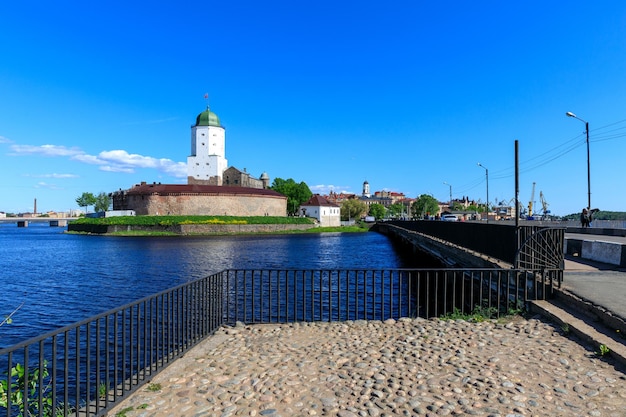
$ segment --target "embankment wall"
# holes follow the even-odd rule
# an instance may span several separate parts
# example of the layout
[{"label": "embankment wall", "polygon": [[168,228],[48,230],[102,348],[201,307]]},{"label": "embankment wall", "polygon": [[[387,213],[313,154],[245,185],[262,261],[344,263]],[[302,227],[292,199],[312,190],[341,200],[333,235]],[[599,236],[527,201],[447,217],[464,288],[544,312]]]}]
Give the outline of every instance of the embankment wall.
[{"label": "embankment wall", "polygon": [[317,226],[313,224],[235,224],[227,225],[205,224],[174,225],[168,226],[107,225],[94,225],[74,224],[70,223],[68,226],[68,231],[98,234],[109,234],[117,232],[131,232],[135,231],[152,232],[162,232],[171,233],[184,236],[187,235],[208,235],[241,234],[268,233],[287,231],[296,231],[307,230]]}]

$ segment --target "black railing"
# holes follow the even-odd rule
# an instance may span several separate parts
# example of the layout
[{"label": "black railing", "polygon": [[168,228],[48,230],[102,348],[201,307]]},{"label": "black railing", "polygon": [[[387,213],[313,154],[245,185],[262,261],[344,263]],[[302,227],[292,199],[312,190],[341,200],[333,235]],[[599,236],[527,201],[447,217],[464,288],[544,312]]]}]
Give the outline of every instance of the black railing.
[{"label": "black railing", "polygon": [[[565,227],[547,227],[531,225],[523,225],[516,228],[514,224],[504,223],[424,221],[393,221],[382,223],[399,227],[403,229],[438,238],[473,251],[478,252],[522,268],[538,269],[543,268],[553,268],[563,261],[563,251]],[[541,236],[541,239],[533,239],[532,236]]]},{"label": "black railing", "polygon": [[222,288],[222,275],[218,274],[185,284],[46,334],[0,350],[0,416],[98,416],[125,397],[165,366],[222,325],[223,321]]},{"label": "black railing", "polygon": [[544,270],[537,273],[526,270],[500,269],[396,269],[392,270],[228,270],[174,288],[13,346],[0,351],[0,416],[100,416],[151,378],[163,368],[224,324],[247,323],[274,323],[304,321],[377,320],[405,317],[437,317],[457,310],[468,314],[478,307],[495,315],[519,308],[528,300],[548,298],[555,283],[560,282],[562,270]]}]

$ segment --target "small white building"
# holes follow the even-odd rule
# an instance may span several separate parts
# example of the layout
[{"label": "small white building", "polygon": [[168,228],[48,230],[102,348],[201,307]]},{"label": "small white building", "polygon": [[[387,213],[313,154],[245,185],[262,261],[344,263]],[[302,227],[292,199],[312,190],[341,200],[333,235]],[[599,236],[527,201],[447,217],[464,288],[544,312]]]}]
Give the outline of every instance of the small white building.
[{"label": "small white building", "polygon": [[340,218],[340,206],[334,203],[330,202],[325,198],[316,193],[305,203],[300,206],[300,211],[304,216],[317,219],[321,227],[337,227],[341,225]]}]

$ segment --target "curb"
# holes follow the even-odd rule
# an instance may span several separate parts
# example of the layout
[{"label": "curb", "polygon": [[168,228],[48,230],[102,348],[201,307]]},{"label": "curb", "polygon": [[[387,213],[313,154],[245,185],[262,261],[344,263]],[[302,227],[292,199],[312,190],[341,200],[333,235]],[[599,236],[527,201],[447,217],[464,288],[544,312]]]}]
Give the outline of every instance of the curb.
[{"label": "curb", "polygon": [[[626,368],[626,333],[620,329],[621,325],[617,328],[612,326],[604,320],[603,316],[607,317],[606,313],[593,307],[589,311],[590,305],[570,294],[558,291],[555,299],[530,301],[530,311],[545,316],[559,325],[564,333],[571,333],[588,344],[594,352],[599,353],[602,344],[609,349],[608,357],[620,363],[621,367]],[[579,308],[580,303],[586,304],[584,309]],[[609,321],[615,324],[620,322]],[[599,354],[597,358],[603,358]]]}]

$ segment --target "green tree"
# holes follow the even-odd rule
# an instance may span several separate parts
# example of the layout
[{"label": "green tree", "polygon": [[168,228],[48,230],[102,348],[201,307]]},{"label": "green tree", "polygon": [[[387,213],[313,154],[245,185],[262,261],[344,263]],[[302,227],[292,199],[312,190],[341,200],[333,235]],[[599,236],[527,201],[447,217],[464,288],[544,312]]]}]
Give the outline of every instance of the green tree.
[{"label": "green tree", "polygon": [[379,220],[385,217],[387,210],[383,205],[376,203],[370,205],[369,210],[369,215],[372,216],[377,220]]},{"label": "green tree", "polygon": [[95,197],[94,210],[95,211],[97,212],[106,211],[110,208],[111,200],[110,196],[103,192],[101,192]]},{"label": "green tree", "polygon": [[84,192],[75,200],[79,207],[84,207],[86,212],[88,206],[95,205],[97,201],[95,196],[91,193],[87,192]]},{"label": "green tree", "polygon": [[367,211],[367,205],[363,201],[356,199],[349,199],[344,201],[341,205],[340,211],[341,215],[341,220],[346,221],[353,219],[359,219],[364,216]]},{"label": "green tree", "polygon": [[474,204],[470,205],[469,205],[466,210],[469,212],[483,212],[484,210],[484,206],[478,206]]},{"label": "green tree", "polygon": [[453,203],[451,209],[455,211],[459,211],[464,210],[464,208],[462,204],[460,202],[456,201],[454,202]]},{"label": "green tree", "polygon": [[287,197],[287,211],[289,215],[296,215],[300,205],[311,199],[312,193],[305,182],[296,183],[293,179],[290,178],[286,180],[281,178],[275,178],[269,188]]},{"label": "green tree", "polygon": [[439,212],[439,208],[438,201],[430,195],[422,194],[418,198],[413,204],[411,208],[413,217],[416,218],[421,218],[426,215],[433,215]]},{"label": "green tree", "polygon": [[404,205],[400,203],[394,203],[389,206],[388,209],[390,216],[396,217],[400,217],[404,210]]}]

